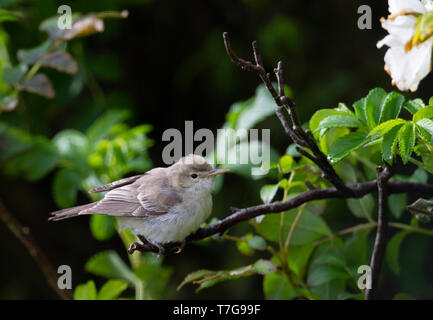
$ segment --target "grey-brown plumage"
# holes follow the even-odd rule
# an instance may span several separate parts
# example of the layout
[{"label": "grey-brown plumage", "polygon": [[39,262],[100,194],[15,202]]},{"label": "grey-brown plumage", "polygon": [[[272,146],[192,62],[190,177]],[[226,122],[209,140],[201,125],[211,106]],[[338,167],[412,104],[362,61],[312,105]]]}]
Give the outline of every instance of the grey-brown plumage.
[{"label": "grey-brown plumage", "polygon": [[130,228],[138,235],[142,235],[150,242],[159,245],[163,243],[183,241],[191,232],[195,231],[210,214],[212,206],[211,190],[213,186],[215,175],[229,171],[224,169],[216,170],[201,157],[196,155],[188,155],[169,167],[152,169],[144,174],[122,179],[89,191],[90,193],[108,191],[103,199],[96,202],[54,212],[49,219],[55,221],[77,216],[97,214],[115,216],[117,217],[121,228]]}]

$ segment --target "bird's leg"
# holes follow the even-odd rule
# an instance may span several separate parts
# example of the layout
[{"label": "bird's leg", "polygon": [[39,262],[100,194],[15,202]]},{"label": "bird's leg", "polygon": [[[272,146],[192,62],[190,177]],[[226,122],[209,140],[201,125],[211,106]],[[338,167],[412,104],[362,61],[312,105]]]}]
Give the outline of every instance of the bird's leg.
[{"label": "bird's leg", "polygon": [[143,244],[146,244],[150,242],[142,235],[137,235],[137,236]]},{"label": "bird's leg", "polygon": [[177,254],[181,253],[186,243],[185,239],[184,241],[181,242],[179,246],[178,245],[176,252],[175,250],[175,254]]},{"label": "bird's leg", "polygon": [[164,255],[166,251],[164,247],[160,244],[159,243],[148,240],[145,240],[149,243],[153,245],[158,248],[158,253],[156,253],[152,252],[153,255],[157,258],[159,258],[162,253]]}]

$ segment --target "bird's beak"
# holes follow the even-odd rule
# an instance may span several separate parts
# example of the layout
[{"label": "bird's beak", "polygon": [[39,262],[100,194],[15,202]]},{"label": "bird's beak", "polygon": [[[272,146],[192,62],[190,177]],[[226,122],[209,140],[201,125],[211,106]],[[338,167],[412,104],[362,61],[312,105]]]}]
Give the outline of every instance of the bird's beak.
[{"label": "bird's beak", "polygon": [[226,173],[230,171],[229,169],[214,169],[216,170],[212,170],[207,176],[208,177],[214,177],[218,175]]}]

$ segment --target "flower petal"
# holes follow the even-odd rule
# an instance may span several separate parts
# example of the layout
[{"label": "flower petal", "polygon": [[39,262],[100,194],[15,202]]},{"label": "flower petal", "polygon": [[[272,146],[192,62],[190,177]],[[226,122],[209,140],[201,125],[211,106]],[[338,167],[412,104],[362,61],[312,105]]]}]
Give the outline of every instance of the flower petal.
[{"label": "flower petal", "polygon": [[423,13],[428,12],[427,11],[422,2],[418,0],[389,0],[388,5],[389,3],[389,12],[392,14],[396,14],[403,11],[411,11],[423,14]]}]

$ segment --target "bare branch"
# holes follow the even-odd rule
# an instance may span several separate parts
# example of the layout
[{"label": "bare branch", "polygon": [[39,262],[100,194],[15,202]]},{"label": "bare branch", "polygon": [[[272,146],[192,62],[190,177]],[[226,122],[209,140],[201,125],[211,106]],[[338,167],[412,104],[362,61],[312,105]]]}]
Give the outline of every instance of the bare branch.
[{"label": "bare branch", "polygon": [[[334,187],[330,188],[309,190],[295,197],[285,201],[271,203],[240,209],[217,223],[201,228],[185,240],[188,242],[197,241],[217,234],[221,234],[238,223],[245,221],[264,214],[278,213],[298,207],[303,204],[311,201],[318,200],[336,198],[360,198],[369,193],[374,193],[377,189],[377,180],[366,182],[349,186],[351,194],[344,193]],[[400,181],[392,181],[387,183],[387,190],[389,194],[400,193],[415,193],[427,196],[433,196],[433,185]],[[151,244],[147,243],[142,245],[138,244],[131,245],[129,252],[132,253],[136,250],[142,251],[159,252],[158,248]],[[179,246],[179,244],[169,244],[165,246],[166,252],[174,252]]]},{"label": "bare branch", "polygon": [[386,166],[384,169],[380,167],[377,168],[378,207],[378,219],[376,237],[370,264],[372,279],[372,285],[371,289],[367,289],[365,295],[366,300],[370,300],[376,298],[379,281],[381,269],[386,249],[388,222],[389,218],[388,201],[388,181],[392,175],[390,167]]},{"label": "bare branch", "polygon": [[0,200],[0,219],[5,223],[8,228],[21,242],[26,248],[29,253],[38,265],[42,271],[49,284],[52,288],[59,296],[61,299],[68,300],[72,300],[72,297],[68,290],[62,290],[58,287],[57,283],[58,275],[48,259],[40,247],[35,241],[32,237],[30,233],[28,228],[22,226],[13,216],[6,208]]},{"label": "bare branch", "polygon": [[[276,75],[278,84],[278,94],[275,89],[270,78],[264,67],[258,47],[257,42],[253,41],[252,45],[254,55],[255,63],[238,57],[231,48],[227,32],[223,32],[224,43],[227,53],[233,62],[240,66],[241,68],[255,73],[259,76],[274,99],[275,103],[280,107],[276,113],[287,135],[297,144],[310,149],[313,155],[310,159],[320,168],[323,173],[323,177],[344,193],[350,193],[351,191],[344,183],[330,164],[327,158],[320,150],[311,134],[303,130],[298,120],[295,108],[295,103],[288,97],[284,95],[284,88],[282,70],[282,62],[280,61],[274,71]],[[287,123],[285,118],[281,111],[281,108],[287,110],[291,120],[291,128]]]}]

